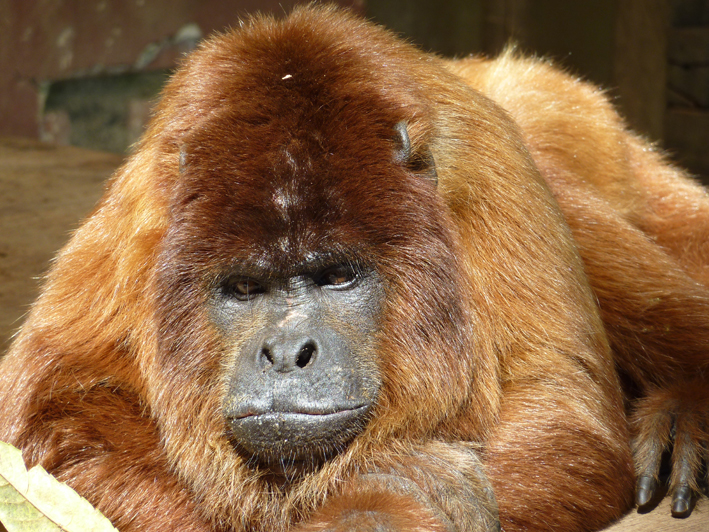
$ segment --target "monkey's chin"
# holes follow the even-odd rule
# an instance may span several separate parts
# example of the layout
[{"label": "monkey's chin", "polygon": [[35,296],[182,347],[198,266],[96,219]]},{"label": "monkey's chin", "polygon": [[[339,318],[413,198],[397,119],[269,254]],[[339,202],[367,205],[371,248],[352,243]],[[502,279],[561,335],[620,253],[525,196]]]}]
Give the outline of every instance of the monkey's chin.
[{"label": "monkey's chin", "polygon": [[238,451],[260,468],[266,468],[274,474],[288,476],[301,475],[316,470],[332,457],[346,449],[348,445],[364,428],[370,407],[366,405],[324,414],[318,414],[287,412],[269,412],[228,419],[235,445]]}]

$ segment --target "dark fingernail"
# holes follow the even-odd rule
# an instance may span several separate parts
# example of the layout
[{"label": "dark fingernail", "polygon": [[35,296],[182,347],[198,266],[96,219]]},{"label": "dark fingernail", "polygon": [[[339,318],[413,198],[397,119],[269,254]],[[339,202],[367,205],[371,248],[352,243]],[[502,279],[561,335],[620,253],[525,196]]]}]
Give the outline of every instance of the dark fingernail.
[{"label": "dark fingernail", "polygon": [[641,507],[647,504],[653,497],[656,485],[655,480],[649,476],[643,476],[638,479],[636,491],[636,504]]},{"label": "dark fingernail", "polygon": [[673,516],[678,517],[685,517],[689,515],[690,511],[691,491],[688,486],[681,486],[676,489],[673,496],[672,511]]}]

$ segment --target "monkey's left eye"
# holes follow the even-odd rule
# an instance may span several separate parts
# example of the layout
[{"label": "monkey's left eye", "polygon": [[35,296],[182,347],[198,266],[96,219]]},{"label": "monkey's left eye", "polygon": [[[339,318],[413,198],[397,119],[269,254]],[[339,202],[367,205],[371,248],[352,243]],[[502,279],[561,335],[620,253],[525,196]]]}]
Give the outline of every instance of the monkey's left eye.
[{"label": "monkey's left eye", "polygon": [[224,286],[225,291],[230,295],[232,295],[239,299],[245,300],[254,298],[256,296],[265,292],[265,287],[256,280],[248,278],[238,278],[229,280]]},{"label": "monkey's left eye", "polygon": [[320,273],[315,282],[320,286],[346,287],[352,284],[357,278],[356,272],[352,268],[345,265],[338,265],[329,268]]}]

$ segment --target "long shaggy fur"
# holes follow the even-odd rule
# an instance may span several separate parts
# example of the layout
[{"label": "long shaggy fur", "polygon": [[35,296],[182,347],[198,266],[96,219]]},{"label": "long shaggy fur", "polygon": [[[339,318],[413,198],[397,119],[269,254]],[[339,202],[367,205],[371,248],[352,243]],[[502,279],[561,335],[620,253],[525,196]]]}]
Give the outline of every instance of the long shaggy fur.
[{"label": "long shaggy fur", "polygon": [[[474,453],[479,448],[496,497],[503,530],[593,530],[618,517],[632,505],[634,475],[626,410],[630,411],[638,471],[646,470],[652,447],[669,445],[669,418],[685,428],[679,449],[696,468],[707,422],[709,387],[697,371],[706,369],[709,328],[708,254],[709,204],[705,193],[626,128],[601,92],[543,63],[508,52],[499,58],[449,61],[426,55],[375,26],[334,8],[298,8],[283,21],[259,17],[205,42],[174,75],[137,150],[113,178],[104,199],[58,256],[40,296],[0,369],[0,438],[21,447],[28,465],[39,463],[83,494],[123,530],[302,530],[347,529],[353,515],[379,515],[390,530],[484,530],[495,522],[495,510]],[[371,358],[384,380],[371,421],[348,447],[315,471],[279,484],[233,451],[221,413],[228,367],[238,346],[221,346],[205,308],[208,288],[223,265],[245,258],[269,261],[286,273],[309,249],[353,249],[385,279],[387,298]],[[439,185],[394,160],[394,124],[406,122],[414,158],[432,154]],[[278,211],[275,193],[292,201],[288,210]]]}]

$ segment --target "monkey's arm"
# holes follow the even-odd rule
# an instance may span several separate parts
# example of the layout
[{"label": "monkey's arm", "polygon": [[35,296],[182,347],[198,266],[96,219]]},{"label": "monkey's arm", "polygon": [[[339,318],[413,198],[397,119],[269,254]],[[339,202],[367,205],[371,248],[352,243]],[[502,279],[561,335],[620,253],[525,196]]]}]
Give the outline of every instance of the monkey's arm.
[{"label": "monkey's arm", "polygon": [[[559,190],[557,196],[571,226],[601,311],[617,366],[627,382],[633,445],[638,481],[636,501],[639,506],[647,505],[659,486],[659,470],[663,453],[672,448],[672,471],[669,483],[673,515],[682,517],[691,514],[691,499],[700,495],[698,483],[707,438],[706,427],[709,420],[709,397],[706,380],[701,371],[709,362],[709,288],[691,277],[686,267],[663,246],[621,217],[602,199],[594,195],[592,190],[577,188],[566,182],[563,193]],[[694,226],[709,225],[709,218],[696,191],[687,190],[687,198],[697,201],[691,224],[684,213],[674,212],[674,219]],[[670,215],[663,220],[655,214],[652,218],[658,232],[670,222]],[[677,236],[687,240],[684,249],[691,249],[692,244],[690,236]],[[641,225],[648,225],[649,220],[642,220]]]},{"label": "monkey's arm", "polygon": [[637,503],[642,506],[650,500],[658,486],[659,467],[663,453],[673,448],[670,488],[675,516],[687,516],[691,511],[691,498],[699,495],[698,480],[701,474],[701,457],[706,454],[709,395],[704,369],[709,363],[709,268],[709,199],[706,190],[688,178],[684,172],[668,162],[660,152],[628,130],[605,93],[539,61],[510,56],[500,58],[515,72],[516,84],[503,83],[510,73],[494,68],[497,62],[459,61],[448,65],[508,109],[525,133],[527,145],[543,177],[552,190],[570,227],[599,305],[616,364],[621,374],[628,402],[638,482]]},{"label": "monkey's arm", "polygon": [[[85,389],[68,391],[56,390],[50,396],[36,397],[23,428],[13,437],[2,435],[23,450],[24,459],[28,466],[39,464],[59,479],[66,482],[108,517],[121,532],[177,530],[188,532],[206,532],[212,529],[197,515],[190,495],[170,470],[153,423],[142,411],[137,400],[120,388],[103,385],[98,385]],[[11,407],[3,410],[6,422],[16,418]]]},{"label": "monkey's arm", "polygon": [[608,414],[606,399],[582,367],[560,363],[535,379],[521,379],[508,386],[504,398],[500,422],[491,438],[484,462],[499,505],[501,525],[505,532],[557,530],[574,531],[596,530],[618,518],[632,505],[632,463],[626,439],[617,436],[626,432],[624,425],[616,422]]},{"label": "monkey's arm", "polygon": [[318,531],[344,532],[348,531],[427,532],[469,530],[475,532],[488,532],[499,531],[499,524],[494,496],[475,451],[465,444],[432,443],[384,460],[371,472],[357,476],[345,485],[339,495],[329,498],[325,504],[310,520],[296,528],[297,532]]}]

